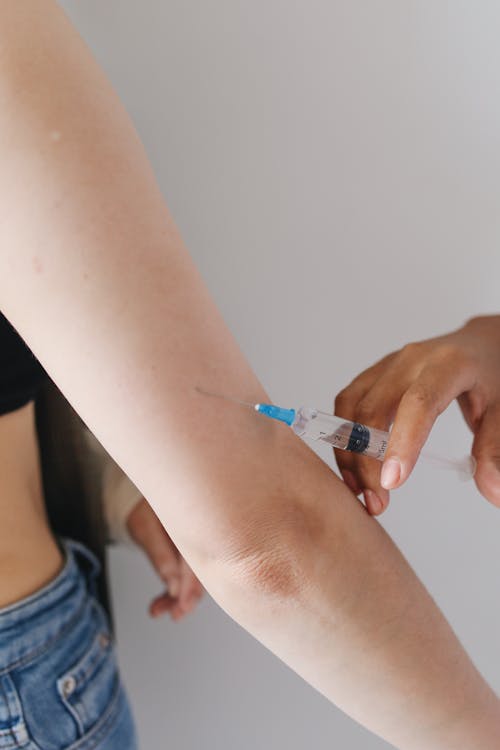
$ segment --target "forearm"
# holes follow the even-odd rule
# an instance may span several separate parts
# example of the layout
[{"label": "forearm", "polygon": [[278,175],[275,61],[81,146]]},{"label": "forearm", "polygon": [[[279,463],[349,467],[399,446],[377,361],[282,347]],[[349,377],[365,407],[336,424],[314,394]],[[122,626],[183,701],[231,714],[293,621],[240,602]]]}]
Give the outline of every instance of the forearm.
[{"label": "forearm", "polygon": [[478,673],[436,605],[379,523],[368,515],[351,493],[326,467],[314,467],[301,522],[289,537],[288,552],[245,567],[246,579],[234,587],[224,582],[215,593],[219,602],[228,613],[301,676],[352,717],[402,750],[495,750],[500,738],[500,706],[497,698]]}]

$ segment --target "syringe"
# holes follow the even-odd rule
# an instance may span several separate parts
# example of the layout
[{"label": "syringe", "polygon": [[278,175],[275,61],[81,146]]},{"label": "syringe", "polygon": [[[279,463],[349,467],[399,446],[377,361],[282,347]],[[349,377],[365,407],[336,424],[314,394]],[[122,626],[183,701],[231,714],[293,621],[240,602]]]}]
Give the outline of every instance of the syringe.
[{"label": "syringe", "polygon": [[[256,411],[269,417],[283,422],[289,425],[298,436],[316,440],[321,440],[331,445],[335,448],[349,451],[383,461],[391,433],[325,413],[313,408],[301,407],[297,409],[286,409],[272,404],[254,404]],[[476,460],[471,454],[460,460],[449,459],[427,451],[422,451],[420,455],[434,463],[441,468],[454,469],[462,480],[468,480],[474,476],[476,468]]]},{"label": "syringe", "polygon": [[[390,432],[371,427],[310,408],[287,409],[271,404],[255,404],[226,395],[206,390],[196,385],[195,390],[204,395],[221,398],[255,410],[259,413],[288,424],[298,436],[326,442],[336,448],[353,452],[383,461],[390,436]],[[476,459],[470,454],[461,459],[451,459],[422,449],[420,456],[432,462],[438,467],[456,471],[460,479],[465,480],[471,479],[476,473]]]}]

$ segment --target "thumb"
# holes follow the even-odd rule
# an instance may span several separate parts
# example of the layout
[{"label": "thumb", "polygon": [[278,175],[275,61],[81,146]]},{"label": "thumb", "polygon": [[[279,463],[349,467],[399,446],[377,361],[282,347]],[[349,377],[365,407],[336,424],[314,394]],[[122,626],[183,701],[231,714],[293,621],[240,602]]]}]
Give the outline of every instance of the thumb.
[{"label": "thumb", "polygon": [[475,436],[472,449],[472,453],[477,461],[475,480],[477,486],[482,495],[494,505],[500,508],[500,402],[489,406],[485,412]]}]

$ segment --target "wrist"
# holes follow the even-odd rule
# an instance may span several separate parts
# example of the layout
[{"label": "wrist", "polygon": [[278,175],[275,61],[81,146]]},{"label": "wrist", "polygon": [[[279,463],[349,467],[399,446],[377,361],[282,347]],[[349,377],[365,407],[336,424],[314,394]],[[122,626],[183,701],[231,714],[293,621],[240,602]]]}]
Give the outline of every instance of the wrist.
[{"label": "wrist", "polygon": [[128,518],[133,509],[142,499],[142,494],[115,462],[110,458],[103,471],[102,484],[102,493],[103,507],[107,530],[108,542],[132,545],[135,543],[130,533],[127,523]]}]

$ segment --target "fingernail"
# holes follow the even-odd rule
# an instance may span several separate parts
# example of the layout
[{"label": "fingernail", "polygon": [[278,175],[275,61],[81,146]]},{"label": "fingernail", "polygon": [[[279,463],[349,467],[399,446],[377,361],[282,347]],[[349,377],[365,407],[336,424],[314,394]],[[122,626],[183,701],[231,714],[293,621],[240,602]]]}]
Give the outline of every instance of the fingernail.
[{"label": "fingernail", "polygon": [[398,458],[392,457],[384,461],[381,474],[381,484],[385,489],[390,490],[398,484],[401,476],[401,464]]},{"label": "fingernail", "polygon": [[174,597],[178,596],[180,587],[179,579],[176,577],[170,579],[168,583],[168,592],[170,596]]},{"label": "fingernail", "polygon": [[377,514],[381,512],[383,508],[383,505],[381,500],[375,492],[369,489],[363,491],[365,502],[367,506],[369,511]]}]

